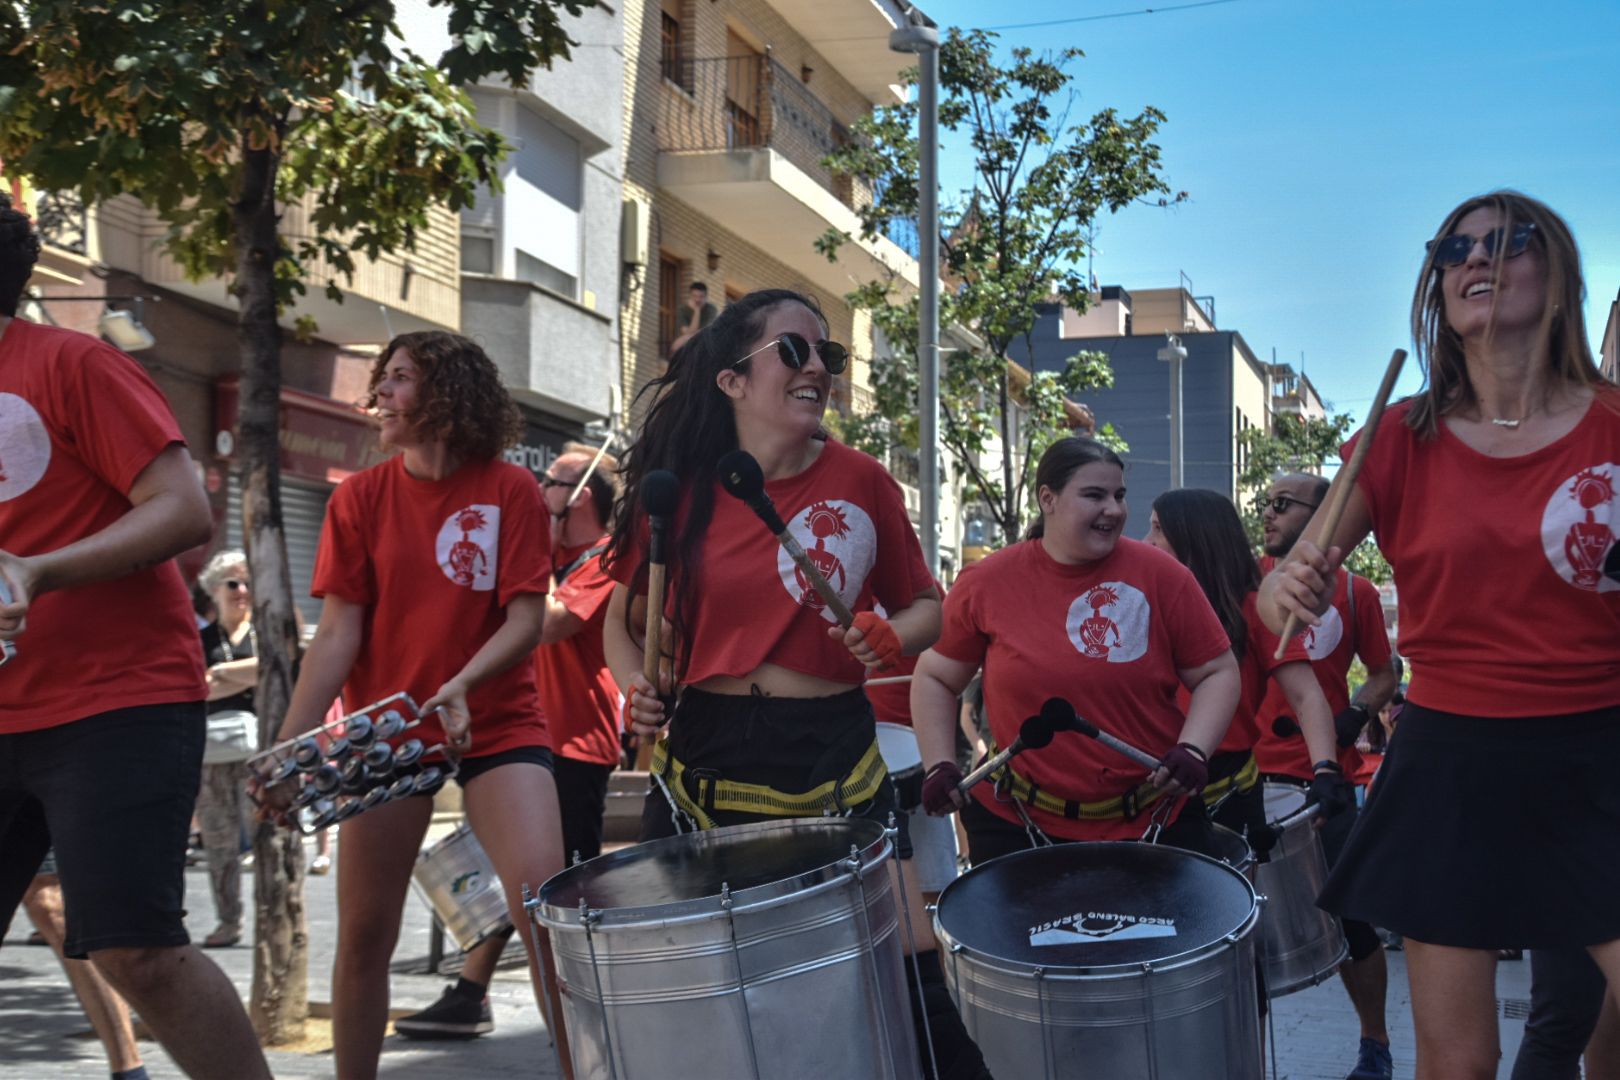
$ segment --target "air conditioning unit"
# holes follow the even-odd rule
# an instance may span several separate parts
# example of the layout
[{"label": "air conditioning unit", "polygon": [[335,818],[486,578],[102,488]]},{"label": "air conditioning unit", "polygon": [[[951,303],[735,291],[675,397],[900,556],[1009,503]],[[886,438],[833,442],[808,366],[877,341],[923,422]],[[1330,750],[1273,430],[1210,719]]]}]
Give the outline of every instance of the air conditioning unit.
[{"label": "air conditioning unit", "polygon": [[622,202],[621,215],[621,261],[626,264],[640,267],[648,265],[650,248],[650,206],[633,199]]}]

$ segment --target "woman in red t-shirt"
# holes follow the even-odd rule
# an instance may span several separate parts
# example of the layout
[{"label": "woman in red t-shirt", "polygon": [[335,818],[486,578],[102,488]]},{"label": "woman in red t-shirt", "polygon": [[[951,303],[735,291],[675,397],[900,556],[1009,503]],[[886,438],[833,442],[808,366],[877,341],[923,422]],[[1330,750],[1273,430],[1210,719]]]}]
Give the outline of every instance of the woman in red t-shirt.
[{"label": "woman in red t-shirt", "polygon": [[[522,885],[539,886],[564,865],[549,741],[529,660],[541,636],[550,571],[546,517],[532,473],[501,460],[500,453],[521,432],[521,419],[492,362],[475,342],[446,332],[421,332],[395,337],[372,368],[367,405],[380,417],[382,445],[398,454],[342,482],[329,503],[311,592],[325,600],[317,633],[307,653],[280,735],[287,740],[315,727],[340,689],[350,712],[403,690],[422,704],[423,723],[411,733],[429,745],[443,741],[461,756],[459,776],[468,822],[504,885],[511,920],[523,926]],[[338,851],[338,930],[332,982],[336,1068],[344,1078],[374,1077],[387,1019],[388,965],[399,934],[404,897],[432,812],[432,798],[414,797],[381,805],[341,823]],[[538,1002],[543,1002],[531,935],[523,933]]]},{"label": "woman in red t-shirt", "polygon": [[[636,441],[624,459],[626,495],[605,560],[617,581],[603,633],[608,662],[625,693],[628,728],[640,738],[660,737],[642,825],[644,841],[683,830],[746,823],[767,816],[727,803],[731,783],[766,786],[798,817],[836,810],[885,822],[898,807],[877,748],[874,715],[861,686],[867,672],[925,648],[938,633],[939,601],[898,486],[878,462],[827,437],[821,424],[834,379],[848,361],[843,346],[827,341],[827,326],[812,300],[789,290],[762,290],[733,302],[672,355],[668,371],[643,392],[653,399]],[[642,672],[647,520],[637,499],[643,477],[667,469],[680,480],[681,498],[671,526],[666,644],[673,676],[662,692],[674,699],[673,716]],[[717,462],[737,448],[757,458],[779,515],[857,617],[854,627],[841,629],[759,519],[718,484]],[[982,1066],[944,989],[930,936],[917,939],[937,1057],[947,1075],[974,1076]],[[928,926],[914,874],[905,879],[914,927]],[[911,858],[902,814],[899,858]]]},{"label": "woman in red t-shirt", "polygon": [[1445,216],[1423,262],[1412,310],[1413,334],[1428,384],[1384,415],[1333,536],[1324,536],[1321,512],[1262,588],[1261,613],[1275,630],[1293,612],[1313,623],[1326,606],[1341,556],[1374,531],[1400,589],[1399,650],[1412,662],[1408,701],[1376,785],[1322,896],[1323,907],[1405,935],[1421,1076],[1494,1077],[1499,1053],[1492,977],[1498,949],[1588,947],[1614,988],[1620,983],[1620,800],[1613,763],[1620,759],[1620,580],[1614,535],[1620,527],[1620,391],[1600,375],[1588,347],[1578,251],[1566,223],[1539,201],[1508,191],[1470,199]]},{"label": "woman in red t-shirt", "polygon": [[[1123,462],[1111,449],[1090,439],[1065,438],[1046,450],[1034,477],[1041,514],[1027,538],[964,570],[946,600],[941,638],[920,658],[912,686],[912,713],[927,772],[924,806],[937,815],[959,807],[974,863],[1032,846],[1038,831],[1058,840],[1137,839],[1159,822],[1167,842],[1215,854],[1214,839],[1204,814],[1184,815],[1182,795],[1203,788],[1209,755],[1220,743],[1238,701],[1239,673],[1226,636],[1192,574],[1165,553],[1122,536],[1126,515]],[[982,666],[985,709],[994,741],[1006,747],[1049,697],[1062,697],[1101,728],[1154,755],[1162,755],[1162,766],[1153,773],[1076,732],[1061,732],[1049,746],[1014,757],[1002,785],[979,784],[965,801],[955,788],[962,775],[953,758],[958,696]],[[1175,695],[1184,686],[1192,695],[1184,716]]]},{"label": "woman in red t-shirt", "polygon": [[1259,738],[1256,717],[1270,678],[1282,688],[1299,721],[1314,766],[1310,797],[1329,817],[1353,808],[1355,795],[1335,757],[1333,718],[1301,640],[1292,641],[1281,660],[1275,659],[1278,639],[1260,620],[1254,607],[1261,575],[1236,509],[1225,496],[1209,490],[1184,488],[1164,492],[1154,501],[1147,542],[1171,555],[1192,571],[1221,622],[1241,669],[1241,694],[1233,721],[1210,763],[1210,785],[1204,791],[1204,804],[1218,806],[1214,820],[1246,834],[1258,855],[1268,852],[1276,839],[1266,821],[1263,791],[1253,749]]}]

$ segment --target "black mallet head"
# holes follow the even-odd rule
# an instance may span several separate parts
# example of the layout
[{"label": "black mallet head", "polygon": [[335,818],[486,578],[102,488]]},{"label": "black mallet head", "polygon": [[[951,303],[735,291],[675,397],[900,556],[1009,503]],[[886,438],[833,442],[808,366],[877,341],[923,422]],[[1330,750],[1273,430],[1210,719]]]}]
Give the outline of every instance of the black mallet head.
[{"label": "black mallet head", "polygon": [[1047,700],[1041,708],[1040,715],[1043,721],[1050,726],[1053,733],[1064,730],[1077,730],[1094,738],[1098,730],[1087,721],[1077,715],[1072,705],[1065,699],[1054,697]]},{"label": "black mallet head", "polygon": [[678,504],[680,488],[679,481],[675,474],[668,470],[659,469],[649,472],[641,481],[639,492],[643,509],[650,517],[667,518],[675,513]]},{"label": "black mallet head", "polygon": [[786,531],[786,527],[765,491],[765,478],[761,467],[756,459],[746,451],[740,449],[724,454],[717,464],[717,474],[722,487],[729,494],[745,502],[765,524],[774,535],[779,535]]}]

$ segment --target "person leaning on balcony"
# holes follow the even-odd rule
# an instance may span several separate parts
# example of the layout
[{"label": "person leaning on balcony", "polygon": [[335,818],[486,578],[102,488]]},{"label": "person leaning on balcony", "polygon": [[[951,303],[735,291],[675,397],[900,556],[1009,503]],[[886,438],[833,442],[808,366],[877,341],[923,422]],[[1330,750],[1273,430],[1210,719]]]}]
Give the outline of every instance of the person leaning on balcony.
[{"label": "person leaning on balcony", "polygon": [[1322,907],[1405,936],[1420,1077],[1494,1078],[1499,1054],[1493,968],[1501,948],[1586,948],[1614,988],[1620,979],[1620,785],[1620,583],[1605,566],[1619,523],[1620,390],[1599,375],[1582,320],[1583,284],[1576,245],[1565,222],[1545,205],[1515,192],[1498,192],[1465,201],[1446,216],[1423,261],[1412,308],[1413,336],[1428,379],[1421,392],[1389,408],[1347,496],[1334,535],[1324,535],[1322,509],[1262,587],[1261,614],[1277,632],[1291,613],[1315,626],[1333,597],[1341,558],[1373,531],[1400,587],[1399,647],[1413,667],[1400,732],[1321,897]]},{"label": "person leaning on balcony", "polygon": [[687,300],[678,310],[677,317],[678,335],[671,344],[671,356],[690,340],[692,336],[712,323],[718,314],[717,307],[709,302],[707,284],[701,281],[694,281],[689,288]]},{"label": "person leaning on balcony", "polygon": [[173,556],[207,541],[212,527],[209,505],[173,414],[156,384],[136,361],[91,336],[17,319],[18,303],[41,249],[33,223],[0,194],[0,579],[0,642],[15,643],[16,654],[0,668],[0,925],[7,924],[53,844],[66,910],[63,955],[89,961],[141,1015],[179,1067],[192,1077],[267,1078],[271,1075],[235,988],[220,969],[190,942],[184,921],[185,849],[205,744],[204,672],[191,601]]},{"label": "person leaning on balcony", "polygon": [[[763,290],[735,301],[673,357],[667,374],[649,383],[647,417],[624,462],[625,486],[605,562],[617,582],[603,630],[608,663],[626,696],[626,720],[640,738],[669,734],[656,747],[652,765],[671,791],[672,807],[655,785],[644,808],[642,840],[672,835],[680,821],[704,828],[763,820],[740,786],[769,786],[780,816],[817,816],[828,808],[886,823],[898,804],[877,745],[874,713],[860,686],[868,673],[927,646],[938,632],[940,600],[897,484],[877,461],[827,437],[821,426],[834,376],[848,364],[844,346],[826,340],[828,327],[812,299],[786,290]],[[671,470],[683,487],[670,541],[668,617],[674,640],[674,674],[663,695],[679,694],[672,713],[643,673],[643,646],[630,627],[643,625],[647,576],[647,517],[633,498],[653,470]],[[721,489],[716,468],[723,455],[740,448],[755,456],[763,470],[768,493],[856,614],[854,627],[840,629],[804,580],[778,571],[779,544],[749,509]],[[923,986],[912,986],[912,1012],[921,1048],[927,1019],[942,1077],[975,1080],[987,1074],[947,993],[931,934],[915,940]],[[905,874],[913,927],[929,926],[916,873]],[[909,864],[913,854],[902,814],[896,845],[898,858]]]}]

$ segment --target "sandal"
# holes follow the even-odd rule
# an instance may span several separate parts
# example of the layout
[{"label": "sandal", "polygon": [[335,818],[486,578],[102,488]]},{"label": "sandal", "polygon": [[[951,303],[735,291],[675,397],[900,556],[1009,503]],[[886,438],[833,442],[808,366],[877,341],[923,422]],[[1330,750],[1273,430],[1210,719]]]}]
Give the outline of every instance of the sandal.
[{"label": "sandal", "polygon": [[207,949],[230,947],[239,943],[241,939],[241,932],[239,928],[219,926],[203,940],[202,947]]}]

